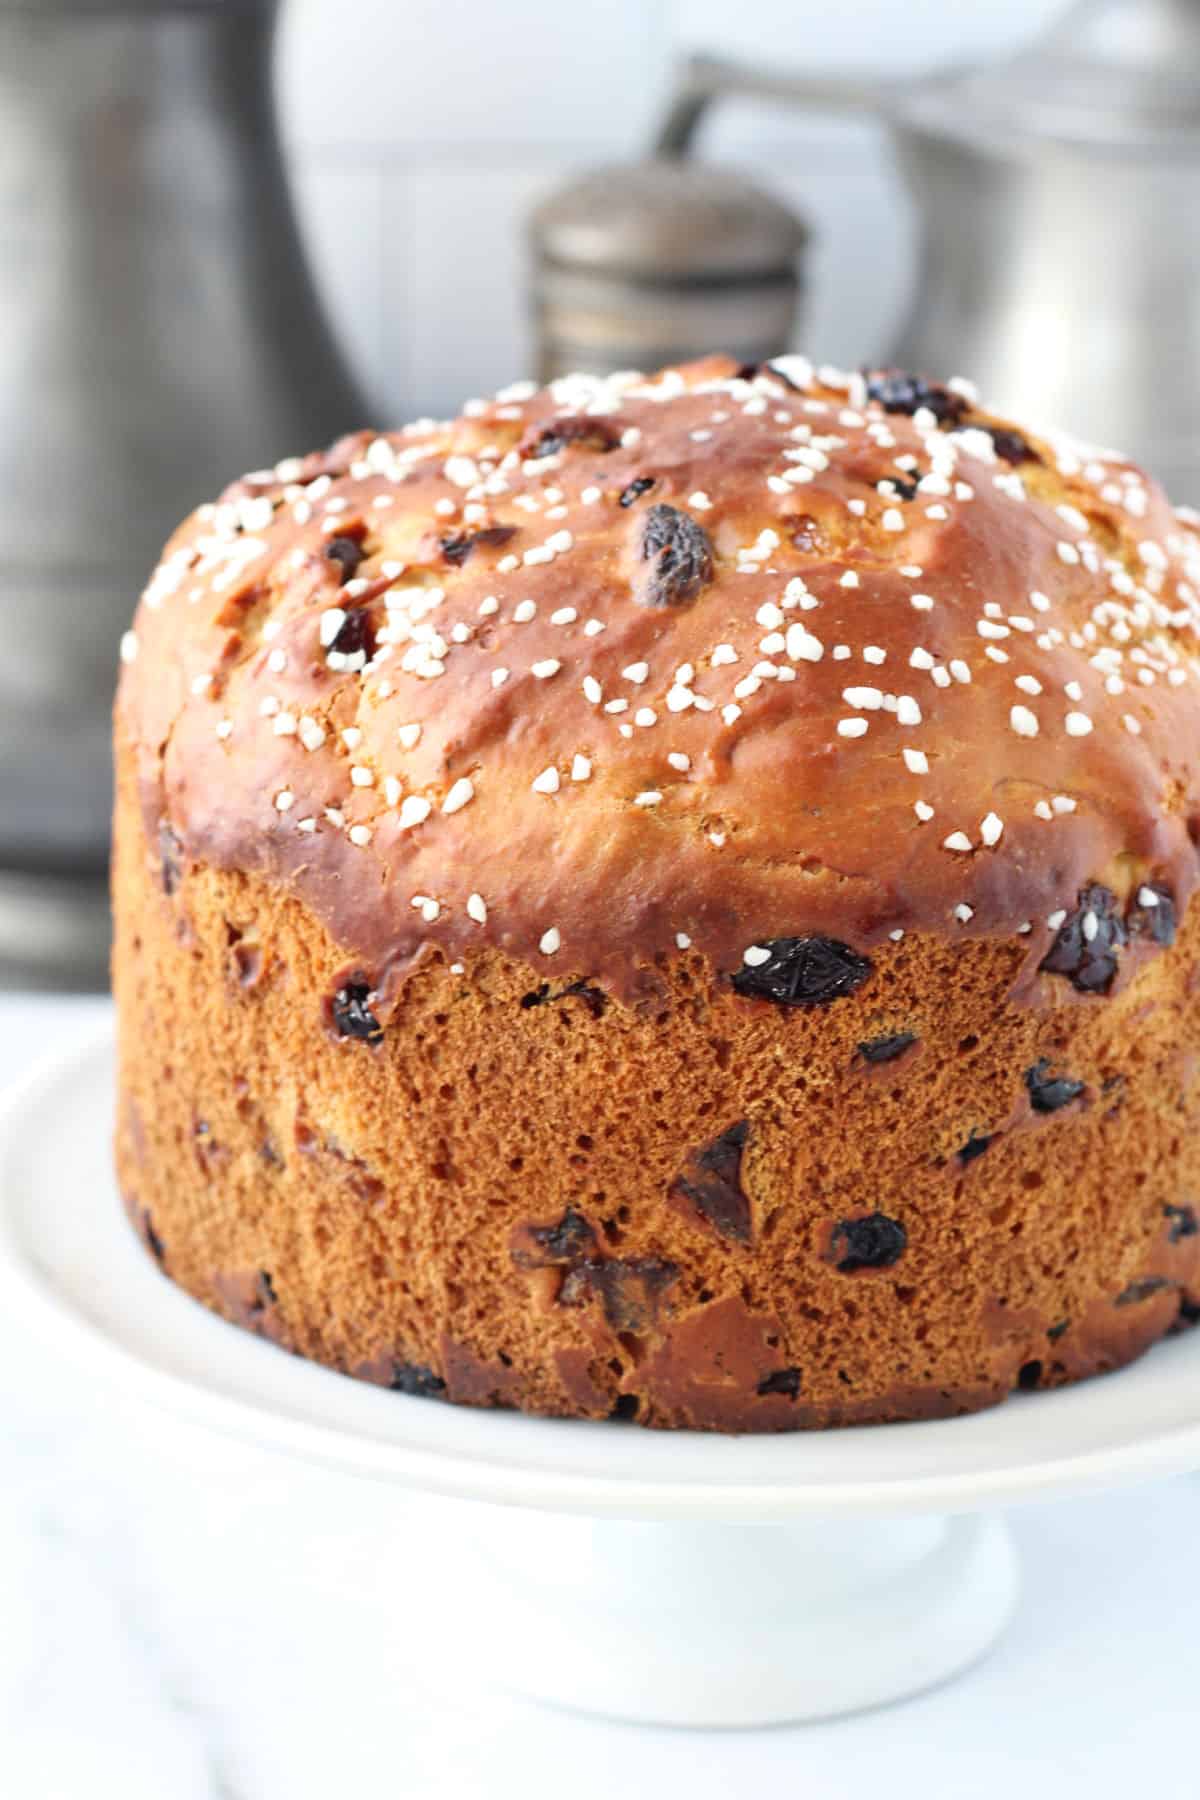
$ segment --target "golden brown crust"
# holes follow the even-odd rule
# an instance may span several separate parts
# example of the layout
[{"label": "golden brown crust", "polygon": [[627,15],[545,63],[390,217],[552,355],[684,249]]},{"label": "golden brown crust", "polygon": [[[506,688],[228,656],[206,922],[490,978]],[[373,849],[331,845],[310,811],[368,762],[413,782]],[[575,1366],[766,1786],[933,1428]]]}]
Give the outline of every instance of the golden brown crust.
[{"label": "golden brown crust", "polygon": [[[570,383],[394,437],[349,439],[325,456],[246,480],[180,528],[139,610],[119,702],[154,822],[162,815],[194,855],[223,868],[258,870],[301,896],[389,994],[420,955],[494,946],[547,971],[589,973],[626,997],[655,986],[654,962],[686,935],[720,970],[737,970],[748,945],[820,932],[865,950],[897,929],[1006,938],[1028,924],[1027,985],[1053,933],[1046,921],[1096,879],[1125,896],[1146,877],[1163,881],[1182,910],[1195,878],[1198,748],[1194,661],[1200,534],[1128,465],[1023,436],[944,389],[930,390],[943,417],[892,411],[814,380],[803,393],[769,372],[745,382],[720,358],[645,384]],[[699,526],[711,546],[711,574],[677,604],[643,605],[661,556],[639,557],[654,507]]]},{"label": "golden brown crust", "polygon": [[644,386],[575,384],[479,407],[453,425],[370,439],[249,479],[179,532],[140,609],[119,696],[115,976],[121,1028],[120,1178],[131,1216],[170,1275],[207,1304],[288,1348],[388,1386],[469,1403],[721,1430],[766,1430],[950,1414],[1120,1365],[1200,1307],[1197,982],[1195,617],[1200,537],[1127,465],[1016,434],[951,391],[876,384],[890,411],[799,366],[746,379],[717,359]]}]

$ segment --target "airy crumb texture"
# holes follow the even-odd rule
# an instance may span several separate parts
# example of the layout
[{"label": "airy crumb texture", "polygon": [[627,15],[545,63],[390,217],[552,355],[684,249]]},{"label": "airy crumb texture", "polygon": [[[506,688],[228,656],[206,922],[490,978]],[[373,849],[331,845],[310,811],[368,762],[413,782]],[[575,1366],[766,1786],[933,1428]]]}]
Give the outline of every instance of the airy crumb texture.
[{"label": "airy crumb texture", "polygon": [[117,1165],[129,1210],[165,1271],[201,1301],[297,1352],[410,1394],[735,1432],[947,1415],[1117,1366],[1200,1312],[1195,885],[1200,818],[1196,649],[1200,532],[1129,464],[984,414],[969,391],[887,371],[849,377],[790,357],[751,371],[719,358],[663,375],[512,388],[453,422],[353,440],[246,478],[176,533],[125,639],[117,721],[116,987],[122,1040]]}]

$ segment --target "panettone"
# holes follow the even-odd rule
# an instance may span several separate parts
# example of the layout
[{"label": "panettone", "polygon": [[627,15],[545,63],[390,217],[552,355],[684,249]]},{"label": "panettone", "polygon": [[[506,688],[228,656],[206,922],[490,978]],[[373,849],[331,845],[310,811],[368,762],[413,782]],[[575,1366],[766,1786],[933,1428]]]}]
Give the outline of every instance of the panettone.
[{"label": "panettone", "polygon": [[116,722],[115,983],[121,1024],[117,1164],[128,1209],[167,1274],[205,1304],[295,1352],[403,1392],[548,1413],[747,1432],[951,1414],[1118,1366],[1200,1311],[1199,908],[1190,906],[1200,837],[1200,524],[1122,459],[996,419],[962,381],[941,385],[891,371],[848,376],[788,356],[756,369],[720,358],[658,375],[514,386],[448,424],[425,422],[250,474],[173,537],[126,639]]}]

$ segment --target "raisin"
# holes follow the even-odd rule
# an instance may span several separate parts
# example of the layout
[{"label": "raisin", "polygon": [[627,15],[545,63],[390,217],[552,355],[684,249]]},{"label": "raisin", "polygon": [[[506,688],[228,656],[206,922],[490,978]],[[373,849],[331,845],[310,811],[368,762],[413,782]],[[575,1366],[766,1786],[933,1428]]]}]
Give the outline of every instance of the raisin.
[{"label": "raisin", "polygon": [[513,1251],[513,1259],[521,1267],[534,1268],[555,1265],[572,1265],[594,1253],[596,1246],[595,1232],[587,1219],[574,1208],[568,1207],[557,1224],[552,1226],[528,1226],[522,1233],[533,1247],[529,1250],[518,1245]]},{"label": "raisin", "polygon": [[621,508],[628,508],[642,495],[652,489],[656,484],[655,478],[646,476],[640,476],[631,481],[620,494],[618,503]]},{"label": "raisin", "polygon": [[730,1126],[705,1147],[692,1153],[675,1186],[715,1228],[724,1237],[744,1243],[751,1239],[751,1214],[749,1200],[741,1185],[741,1163],[750,1128],[748,1120],[743,1119]]},{"label": "raisin", "polygon": [[1043,972],[1066,975],[1078,992],[1103,993],[1110,988],[1119,967],[1119,950],[1129,941],[1126,927],[1116,909],[1116,900],[1111,891],[1097,883],[1080,889],[1077,906],[1060,927],[1053,945],[1039,966]]},{"label": "raisin", "polygon": [[676,1264],[657,1258],[644,1257],[625,1260],[585,1261],[576,1265],[564,1280],[558,1299],[565,1306],[579,1305],[592,1295],[599,1296],[607,1322],[613,1331],[639,1333],[646,1331],[656,1318],[661,1295],[679,1277]]},{"label": "raisin", "polygon": [[556,454],[571,445],[576,445],[604,453],[613,451],[620,443],[621,431],[615,425],[600,417],[581,416],[561,419],[542,429],[532,444],[522,446],[520,452],[523,458],[536,460]]},{"label": "raisin", "polygon": [[826,1004],[855,992],[873,971],[871,962],[840,941],[822,937],[790,938],[771,940],[765,947],[771,952],[767,960],[755,966],[745,965],[731,977],[733,987],[741,996],[765,998],[782,1005],[795,1006]]},{"label": "raisin", "polygon": [[1182,1205],[1166,1205],[1162,1211],[1170,1223],[1168,1241],[1173,1244],[1200,1234],[1200,1221],[1193,1206],[1182,1203]]},{"label": "raisin", "polygon": [[259,1310],[267,1306],[278,1305],[278,1297],[270,1273],[264,1270],[259,1270],[257,1274],[257,1283],[259,1294],[257,1305]]},{"label": "raisin", "polygon": [[1040,462],[1041,458],[1020,433],[1012,429],[987,426],[978,426],[991,438],[994,450],[999,459],[1012,465],[1028,461]]},{"label": "raisin", "polygon": [[894,493],[894,497],[903,502],[909,502],[916,497],[921,477],[916,475],[909,479],[905,479],[899,476],[891,476],[887,478]]},{"label": "raisin", "polygon": [[446,1390],[446,1382],[426,1365],[396,1361],[393,1365],[392,1375],[388,1385],[391,1390],[418,1397],[440,1397]]},{"label": "raisin", "polygon": [[164,894],[170,898],[178,889],[182,873],[182,859],[183,851],[181,841],[169,823],[164,819],[159,823],[158,836],[161,884]]},{"label": "raisin", "polygon": [[902,1032],[897,1034],[859,1043],[857,1047],[861,1057],[870,1064],[884,1064],[896,1060],[918,1041],[916,1034],[909,1032]]},{"label": "raisin", "polygon": [[[1175,942],[1177,919],[1173,895],[1167,889],[1157,884],[1145,884],[1137,890],[1134,903],[1127,912],[1126,922],[1130,935],[1149,936],[1158,946],[1169,947]],[[1157,896],[1149,905],[1142,898],[1143,893]]]},{"label": "raisin", "polygon": [[958,423],[969,408],[965,398],[942,385],[899,370],[887,369],[867,373],[867,395],[889,412],[912,415],[919,410],[927,410],[933,413],[939,424]]},{"label": "raisin", "polygon": [[1179,1311],[1175,1325],[1174,1330],[1179,1331],[1193,1327],[1200,1323],[1200,1304],[1189,1299],[1185,1296],[1180,1301]]},{"label": "raisin", "polygon": [[712,546],[706,532],[688,514],[659,502],[648,509],[643,522],[640,544],[640,558],[650,565],[650,571],[635,596],[641,605],[656,608],[682,604],[693,599],[713,576]]},{"label": "raisin", "polygon": [[609,1415],[610,1419],[629,1421],[636,1419],[639,1409],[640,1402],[637,1394],[625,1393],[618,1396],[614,1403]]},{"label": "raisin", "polygon": [[1040,1060],[1024,1072],[1024,1080],[1033,1110],[1045,1114],[1053,1113],[1077,1099],[1085,1091],[1085,1082],[1065,1077],[1051,1077],[1048,1072],[1050,1065],[1047,1059]]},{"label": "raisin", "polygon": [[325,544],[324,553],[326,559],[338,565],[340,570],[343,584],[352,578],[364,557],[363,548],[357,540],[348,536],[335,536]]},{"label": "raisin", "polygon": [[903,1224],[879,1212],[839,1221],[834,1230],[831,1241],[832,1256],[839,1272],[849,1273],[864,1269],[891,1267],[898,1261],[907,1247],[907,1233]]},{"label": "raisin", "polygon": [[477,547],[502,547],[516,535],[516,526],[492,526],[471,534],[462,534],[441,540],[440,548],[443,559],[455,566],[461,566]]},{"label": "raisin", "polygon": [[545,983],[521,996],[519,1003],[522,1009],[526,1010],[568,998],[578,998],[585,1004],[594,1019],[599,1019],[603,1016],[608,1004],[608,997],[605,991],[582,979],[568,985],[557,993],[552,993],[549,984]]},{"label": "raisin", "polygon": [[338,1035],[370,1042],[378,1042],[384,1033],[379,1021],[368,1005],[371,993],[368,986],[360,982],[351,982],[339,988],[334,995],[331,1004],[332,1020]]},{"label": "raisin", "polygon": [[149,1209],[143,1209],[142,1216],[142,1222],[146,1243],[152,1254],[161,1267],[165,1261],[165,1244],[154,1226]]},{"label": "raisin", "polygon": [[1135,1281],[1127,1286],[1116,1298],[1114,1304],[1121,1307],[1142,1302],[1172,1285],[1165,1276],[1148,1276]]},{"label": "raisin", "polygon": [[788,1367],[771,1372],[757,1384],[756,1392],[759,1396],[782,1395],[794,1401],[800,1392],[800,1370],[795,1367]]},{"label": "raisin", "polygon": [[366,662],[374,655],[376,644],[373,622],[369,613],[364,607],[348,610],[337,632],[327,648],[327,657],[336,657],[352,658],[361,654]]},{"label": "raisin", "polygon": [[795,392],[806,392],[793,380],[769,360],[764,362],[744,362],[734,371],[734,379],[752,381],[756,375],[763,373]]},{"label": "raisin", "polygon": [[1046,1336],[1052,1342],[1058,1341],[1068,1329],[1070,1323],[1069,1319],[1063,1319],[1048,1327]]},{"label": "raisin", "polygon": [[966,1167],[983,1155],[994,1140],[995,1134],[980,1134],[973,1128],[967,1140],[957,1153],[957,1158],[961,1166]]},{"label": "raisin", "polygon": [[1043,1373],[1043,1363],[1038,1360],[1032,1360],[1023,1364],[1018,1373],[1018,1386],[1021,1390],[1028,1391],[1036,1390],[1040,1384]]}]

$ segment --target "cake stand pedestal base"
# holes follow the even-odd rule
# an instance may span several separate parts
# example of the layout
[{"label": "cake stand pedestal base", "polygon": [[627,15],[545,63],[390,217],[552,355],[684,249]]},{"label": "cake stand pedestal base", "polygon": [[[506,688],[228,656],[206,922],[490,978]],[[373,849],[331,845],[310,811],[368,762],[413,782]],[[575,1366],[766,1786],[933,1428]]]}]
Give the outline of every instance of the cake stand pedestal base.
[{"label": "cake stand pedestal base", "polygon": [[693,1726],[751,1726],[820,1719],[907,1697],[955,1675],[988,1651],[1012,1614],[1018,1586],[1015,1554],[1007,1527],[995,1515],[745,1525],[594,1520],[521,1510],[473,1507],[454,1548],[471,1606],[470,1632],[456,1634],[452,1655],[485,1682],[556,1706],[633,1722]]}]

